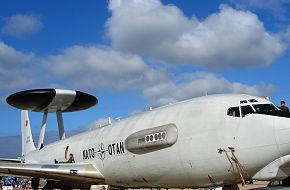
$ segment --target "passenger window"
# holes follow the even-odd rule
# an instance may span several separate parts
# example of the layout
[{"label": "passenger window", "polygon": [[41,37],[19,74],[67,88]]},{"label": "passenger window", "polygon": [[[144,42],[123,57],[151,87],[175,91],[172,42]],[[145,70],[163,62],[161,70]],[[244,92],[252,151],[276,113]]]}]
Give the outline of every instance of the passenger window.
[{"label": "passenger window", "polygon": [[240,117],[240,114],[239,107],[232,107],[228,109],[227,115],[235,117]]},{"label": "passenger window", "polygon": [[242,117],[246,116],[248,114],[254,113],[254,111],[250,105],[246,105],[248,106],[243,106],[241,107]]}]

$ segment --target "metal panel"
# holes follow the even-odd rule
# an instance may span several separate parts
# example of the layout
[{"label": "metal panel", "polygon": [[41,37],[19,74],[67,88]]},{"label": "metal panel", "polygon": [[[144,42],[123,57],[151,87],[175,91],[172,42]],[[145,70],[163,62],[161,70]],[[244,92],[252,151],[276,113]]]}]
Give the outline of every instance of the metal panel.
[{"label": "metal panel", "polygon": [[142,154],[150,152],[169,147],[176,143],[178,136],[178,130],[175,124],[166,124],[168,125],[164,125],[157,127],[151,128],[139,131],[130,135],[130,136],[126,138],[125,142],[125,146],[127,150],[133,153],[140,154]]}]

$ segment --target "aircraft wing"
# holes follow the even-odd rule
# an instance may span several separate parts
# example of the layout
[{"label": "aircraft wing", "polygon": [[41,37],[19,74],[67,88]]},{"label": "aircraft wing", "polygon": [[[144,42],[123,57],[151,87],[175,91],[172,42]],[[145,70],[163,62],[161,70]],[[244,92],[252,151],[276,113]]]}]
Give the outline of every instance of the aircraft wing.
[{"label": "aircraft wing", "polygon": [[4,158],[0,158],[0,163],[21,163],[21,159],[10,159]]},{"label": "aircraft wing", "polygon": [[264,181],[266,181],[273,180],[271,181],[278,180],[282,180],[290,176],[290,155],[286,155],[286,156],[281,157],[273,161],[263,168],[253,176],[253,179]]},{"label": "aircraft wing", "polygon": [[0,163],[0,173],[15,176],[29,177],[29,178],[33,177],[42,178],[50,180],[61,181],[66,181],[76,183],[102,184],[104,181],[104,177],[97,168],[90,164],[79,164],[75,163],[71,164],[66,163],[64,164],[36,164],[14,163]]}]

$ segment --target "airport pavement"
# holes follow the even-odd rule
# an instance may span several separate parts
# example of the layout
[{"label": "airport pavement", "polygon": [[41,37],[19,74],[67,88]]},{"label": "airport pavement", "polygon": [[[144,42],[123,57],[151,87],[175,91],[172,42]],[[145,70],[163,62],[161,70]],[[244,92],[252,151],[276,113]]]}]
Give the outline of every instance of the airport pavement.
[{"label": "airport pavement", "polygon": [[[286,187],[278,186],[267,187],[268,183],[269,182],[255,181],[254,184],[248,184],[244,186],[243,187],[240,183],[237,187],[236,190],[290,190],[290,187]],[[107,188],[107,186],[100,185],[96,185],[90,190],[106,190]],[[152,188],[147,188],[137,189],[129,188],[126,190],[167,190],[167,189],[160,188],[162,189]],[[190,189],[180,189],[176,188],[174,189],[169,189],[172,190],[210,190],[209,188]],[[13,188],[13,190],[21,190],[24,188],[15,187],[17,188]],[[28,190],[31,190],[31,187],[29,186],[26,188],[24,189]],[[215,190],[220,190],[223,188],[219,187],[221,188],[215,188]],[[210,189],[212,190],[214,189]],[[41,190],[41,187],[40,188]]]},{"label": "airport pavement", "polygon": [[254,189],[257,190],[290,190],[290,187],[274,186],[276,187],[269,187]]}]

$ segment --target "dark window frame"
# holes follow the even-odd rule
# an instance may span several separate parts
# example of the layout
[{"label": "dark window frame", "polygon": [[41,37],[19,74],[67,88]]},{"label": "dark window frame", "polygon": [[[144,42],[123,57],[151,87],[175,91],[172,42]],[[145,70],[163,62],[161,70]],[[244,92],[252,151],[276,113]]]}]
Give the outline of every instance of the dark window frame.
[{"label": "dark window frame", "polygon": [[235,106],[237,107],[232,107],[228,108],[227,113],[228,116],[236,117],[240,117],[241,116],[239,106]]},{"label": "dark window frame", "polygon": [[242,117],[244,117],[250,114],[256,113],[255,112],[255,111],[252,107],[251,105],[243,105],[245,106],[241,106],[241,113]]}]

